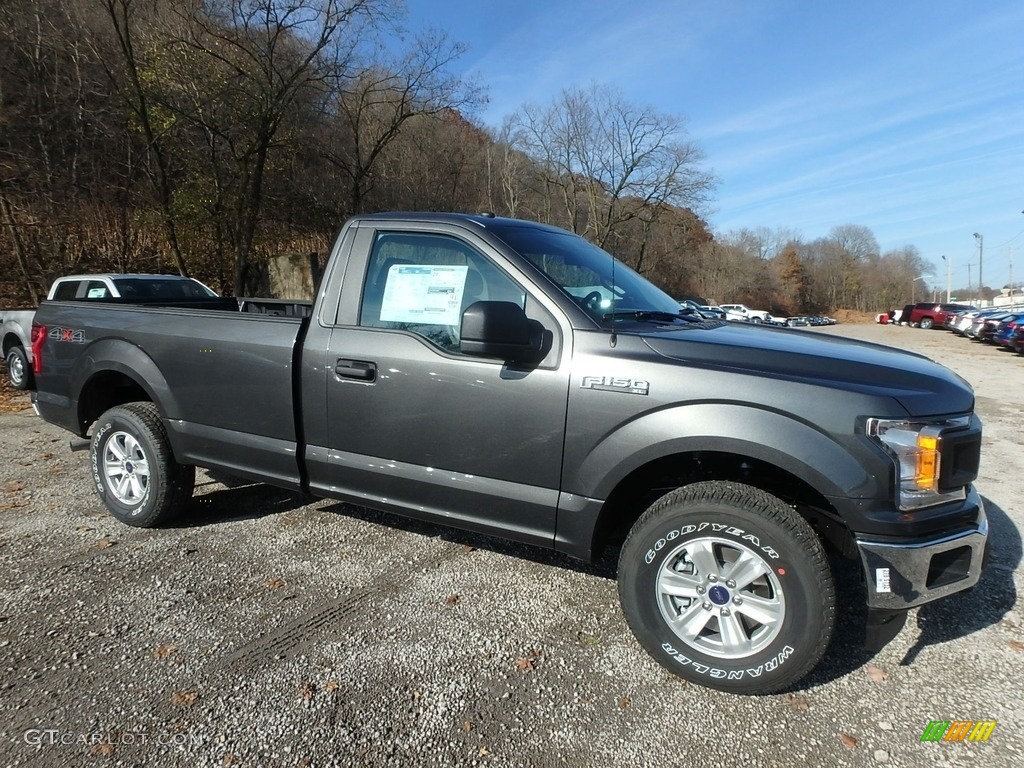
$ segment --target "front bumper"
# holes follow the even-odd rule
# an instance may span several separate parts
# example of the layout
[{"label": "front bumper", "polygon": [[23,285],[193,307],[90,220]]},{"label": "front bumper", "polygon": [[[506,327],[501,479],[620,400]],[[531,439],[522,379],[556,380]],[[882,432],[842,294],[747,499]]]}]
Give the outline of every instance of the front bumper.
[{"label": "front bumper", "polygon": [[869,608],[887,611],[903,611],[973,587],[980,579],[988,536],[988,525],[981,500],[972,488],[970,500],[978,505],[977,524],[971,529],[954,534],[910,542],[893,542],[859,539],[856,542],[864,571],[867,588],[867,604]]}]

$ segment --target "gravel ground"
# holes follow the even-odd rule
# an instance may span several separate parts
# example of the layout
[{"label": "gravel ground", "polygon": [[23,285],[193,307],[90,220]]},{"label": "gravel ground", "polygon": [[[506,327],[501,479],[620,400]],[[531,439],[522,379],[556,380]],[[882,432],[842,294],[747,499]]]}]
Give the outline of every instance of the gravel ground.
[{"label": "gravel ground", "polygon": [[[842,325],[827,329],[793,329],[797,333],[838,333],[917,350],[950,366],[974,384],[986,430],[980,486],[993,530],[991,564],[976,590],[913,612],[900,636],[876,655],[861,649],[863,610],[850,604],[840,613],[838,633],[824,661],[798,691],[756,699],[716,693],[679,681],[649,659],[630,635],[618,608],[611,558],[593,567],[542,550],[413,522],[331,501],[313,500],[260,485],[227,485],[201,472],[192,514],[173,527],[143,531],[120,525],[103,511],[89,484],[86,454],[67,451],[68,435],[36,418],[19,394],[0,415],[0,664],[0,764],[147,766],[793,766],[1022,766],[1024,617],[1019,603],[1024,462],[1018,437],[1024,359],[941,332],[869,325]],[[986,743],[920,743],[922,732],[931,720],[995,720],[999,723]]]}]

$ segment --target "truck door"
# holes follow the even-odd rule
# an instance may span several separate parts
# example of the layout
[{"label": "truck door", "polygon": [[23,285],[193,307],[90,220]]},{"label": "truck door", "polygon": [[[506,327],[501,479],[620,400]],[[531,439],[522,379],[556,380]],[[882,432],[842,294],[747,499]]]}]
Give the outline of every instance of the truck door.
[{"label": "truck door", "polygon": [[[363,499],[372,505],[483,531],[500,531],[503,536],[550,545],[554,534],[567,405],[568,367],[562,347],[563,334],[553,315],[487,253],[486,244],[443,233],[377,230],[373,234],[356,323],[338,324],[331,330],[325,367],[329,479],[325,490],[332,495]],[[557,337],[551,354],[538,366],[522,367],[460,353],[459,328],[463,308],[483,299],[516,302]],[[316,458],[310,462],[310,483],[316,486]]]}]

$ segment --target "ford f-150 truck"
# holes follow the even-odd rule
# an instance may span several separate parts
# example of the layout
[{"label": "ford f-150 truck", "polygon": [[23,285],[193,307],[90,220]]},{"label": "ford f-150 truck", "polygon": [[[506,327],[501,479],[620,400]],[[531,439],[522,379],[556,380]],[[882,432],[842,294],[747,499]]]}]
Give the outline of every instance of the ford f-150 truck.
[{"label": "ford f-150 truck", "polygon": [[45,301],[37,311],[34,335],[37,413],[89,441],[92,481],[106,509],[125,524],[151,527],[190,507],[196,465],[301,491],[549,547],[589,561],[608,546],[617,547],[620,604],[637,639],[657,661],[684,679],[729,692],[764,693],[788,688],[818,664],[830,640],[837,606],[827,545],[863,574],[869,642],[877,648],[897,633],[908,609],[974,586],[979,579],[987,533],[986,516],[973,484],[979,465],[981,430],[969,384],[926,357],[851,340],[703,319],[579,236],[552,227],[487,215],[381,214],[353,218],[341,230],[313,306],[227,311]]}]

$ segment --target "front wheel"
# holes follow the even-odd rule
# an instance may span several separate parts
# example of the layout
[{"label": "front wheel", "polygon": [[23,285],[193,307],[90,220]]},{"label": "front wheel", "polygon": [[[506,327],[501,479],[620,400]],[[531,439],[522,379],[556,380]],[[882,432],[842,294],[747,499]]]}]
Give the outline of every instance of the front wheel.
[{"label": "front wheel", "polygon": [[6,363],[9,381],[14,388],[18,390],[25,390],[31,388],[32,382],[32,371],[28,361],[27,356],[23,348],[19,346],[14,346],[8,352],[6,358]]},{"label": "front wheel", "polygon": [[933,328],[933,320],[927,317],[922,319],[919,323],[919,328],[927,330]]},{"label": "front wheel", "polygon": [[736,483],[713,481],[693,484],[673,491],[652,505],[635,524],[620,553],[618,579],[620,600],[629,625],[641,644],[659,663],[678,676],[709,688],[744,694],[765,694],[787,689],[807,674],[820,660],[830,640],[835,617],[835,595],[833,581],[821,542],[805,520],[781,500],[756,488]]},{"label": "front wheel", "polygon": [[90,448],[93,477],[99,496],[110,513],[121,522],[138,527],[152,527],[167,521],[181,511],[194,491],[195,467],[177,464],[173,456],[165,427],[154,404],[146,402],[137,402],[111,408],[97,422]]}]

